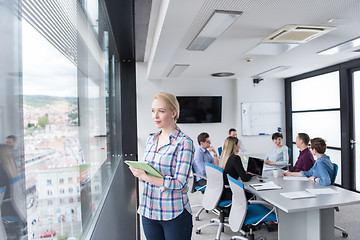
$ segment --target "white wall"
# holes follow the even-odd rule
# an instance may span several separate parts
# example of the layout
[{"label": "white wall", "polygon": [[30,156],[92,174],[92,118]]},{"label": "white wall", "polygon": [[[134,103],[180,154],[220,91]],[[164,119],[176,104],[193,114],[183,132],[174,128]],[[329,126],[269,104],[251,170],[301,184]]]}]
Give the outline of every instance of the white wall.
[{"label": "white wall", "polygon": [[[181,130],[193,139],[196,148],[198,147],[197,138],[198,134],[202,132],[208,132],[212,141],[212,145],[217,148],[222,145],[228,134],[229,127],[238,129],[238,135],[249,153],[260,154],[266,154],[273,144],[270,136],[241,136],[241,119],[240,112],[241,102],[280,102],[284,103],[284,85],[282,79],[277,79],[265,80],[254,86],[251,79],[233,79],[219,78],[197,79],[181,79],[151,80],[147,79],[147,75],[146,63],[137,63],[137,110],[138,132],[138,152],[139,160],[143,159],[145,143],[150,133],[153,133],[157,131],[151,119],[151,105],[152,99],[158,92],[163,91],[167,92],[180,96],[192,96],[196,95],[201,96],[222,96],[222,123],[186,124],[178,124]],[[285,132],[285,113],[284,108],[282,113],[283,123],[283,132]]]}]

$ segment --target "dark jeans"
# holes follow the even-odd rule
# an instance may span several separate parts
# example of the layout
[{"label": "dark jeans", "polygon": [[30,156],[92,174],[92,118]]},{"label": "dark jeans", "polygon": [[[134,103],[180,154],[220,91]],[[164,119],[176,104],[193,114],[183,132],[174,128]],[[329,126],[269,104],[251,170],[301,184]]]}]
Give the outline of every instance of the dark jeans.
[{"label": "dark jeans", "polygon": [[193,228],[192,219],[192,215],[185,209],[180,215],[173,219],[168,221],[156,220],[149,219],[143,216],[142,215],[142,219],[143,229],[147,240],[191,240],[192,228]]}]

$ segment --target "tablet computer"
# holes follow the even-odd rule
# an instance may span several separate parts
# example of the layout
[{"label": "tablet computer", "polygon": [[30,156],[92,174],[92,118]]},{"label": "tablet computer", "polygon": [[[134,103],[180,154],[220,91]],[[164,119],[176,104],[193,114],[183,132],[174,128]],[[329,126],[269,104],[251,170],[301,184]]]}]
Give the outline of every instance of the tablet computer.
[{"label": "tablet computer", "polygon": [[148,174],[152,176],[163,178],[164,176],[156,169],[149,163],[145,162],[131,161],[124,161],[127,165],[135,168],[143,170]]}]

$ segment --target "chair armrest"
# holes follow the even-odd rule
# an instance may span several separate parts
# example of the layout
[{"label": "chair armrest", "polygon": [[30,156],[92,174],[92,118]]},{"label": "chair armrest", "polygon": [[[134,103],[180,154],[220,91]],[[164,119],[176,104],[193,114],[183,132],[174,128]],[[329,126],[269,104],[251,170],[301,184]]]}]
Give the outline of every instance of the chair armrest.
[{"label": "chair armrest", "polygon": [[207,180],[207,177],[197,173],[193,173],[193,175],[204,179]]}]

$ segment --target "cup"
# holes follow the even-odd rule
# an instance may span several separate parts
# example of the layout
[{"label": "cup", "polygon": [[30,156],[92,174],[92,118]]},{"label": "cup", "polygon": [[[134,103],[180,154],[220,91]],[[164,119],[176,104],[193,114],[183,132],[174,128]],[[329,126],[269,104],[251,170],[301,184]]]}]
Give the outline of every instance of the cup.
[{"label": "cup", "polygon": [[281,170],[279,169],[273,169],[273,174],[275,178],[282,176],[281,175]]}]

